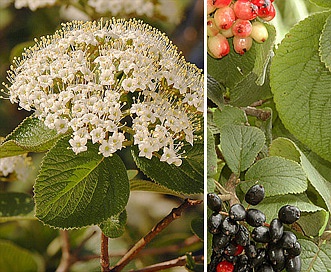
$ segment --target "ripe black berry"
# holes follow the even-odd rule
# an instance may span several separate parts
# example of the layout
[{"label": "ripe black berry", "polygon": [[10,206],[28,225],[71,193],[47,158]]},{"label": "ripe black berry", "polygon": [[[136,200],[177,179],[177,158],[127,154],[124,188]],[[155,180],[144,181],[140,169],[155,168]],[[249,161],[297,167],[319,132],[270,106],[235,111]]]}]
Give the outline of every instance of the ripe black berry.
[{"label": "ripe black berry", "polygon": [[285,258],[283,249],[278,245],[274,244],[269,244],[267,251],[268,258],[271,263],[274,266],[278,264],[276,263],[279,263],[283,265],[285,264]]},{"label": "ripe black berry", "polygon": [[221,232],[221,228],[220,228],[222,221],[222,215],[218,213],[214,213],[208,218],[207,223],[208,231],[213,234],[216,234]]},{"label": "ripe black berry", "polygon": [[281,221],[277,218],[276,218],[271,221],[269,229],[270,233],[270,237],[271,239],[274,243],[278,241],[282,237],[283,233],[283,225]]},{"label": "ripe black berry", "polygon": [[258,248],[257,250],[257,254],[255,258],[250,259],[251,266],[255,268],[256,268],[262,264],[265,260],[266,256],[266,252],[265,248]]},{"label": "ripe black berry", "polygon": [[289,272],[300,272],[301,270],[301,260],[300,256],[296,256],[292,258],[289,258],[286,263],[286,271]]},{"label": "ripe black berry", "polygon": [[278,217],[283,223],[287,224],[291,224],[298,220],[300,217],[300,211],[296,206],[286,205],[281,208],[278,213]]},{"label": "ripe black berry", "polygon": [[295,242],[293,247],[288,249],[286,249],[286,253],[290,256],[292,257],[297,256],[301,254],[301,246],[299,242]]},{"label": "ripe black berry", "polygon": [[234,240],[237,244],[245,247],[245,246],[249,244],[249,233],[248,229],[244,226],[243,225],[239,225],[239,229],[237,233],[235,235]]},{"label": "ripe black berry", "polygon": [[208,208],[216,212],[219,212],[221,210],[222,202],[221,198],[215,193],[208,193],[207,196],[207,204]]},{"label": "ripe black berry", "polygon": [[229,235],[234,235],[238,232],[239,228],[239,227],[236,221],[231,220],[231,218],[227,217],[222,221],[221,226],[221,230],[224,234]]},{"label": "ripe black berry", "polygon": [[266,219],[265,214],[259,210],[255,209],[248,209],[246,215],[246,222],[251,226],[256,227],[261,226],[265,223]]},{"label": "ripe black berry", "polygon": [[255,230],[252,231],[252,235],[251,235],[254,241],[261,243],[268,243],[270,240],[270,235],[269,228],[264,226],[260,226],[253,229]]},{"label": "ripe black berry", "polygon": [[246,211],[243,205],[239,204],[235,204],[231,206],[229,212],[229,216],[232,220],[237,221],[241,221],[245,219],[246,215]]},{"label": "ripe black berry", "polygon": [[257,254],[257,252],[256,247],[254,242],[252,242],[247,246],[245,248],[245,252],[249,259],[251,259],[256,258]]},{"label": "ripe black berry", "polygon": [[217,252],[221,252],[227,245],[230,241],[230,236],[224,234],[224,233],[221,233],[213,235],[212,242],[212,246],[214,251]]},{"label": "ripe black berry", "polygon": [[257,205],[259,203],[264,199],[265,195],[265,191],[263,186],[259,184],[255,184],[257,185],[252,186],[247,192],[245,196],[245,201],[249,204],[253,205]]},{"label": "ripe black berry", "polygon": [[295,234],[290,231],[284,231],[282,238],[279,241],[280,246],[286,249],[294,248],[295,246],[296,241],[297,243],[297,238]]}]

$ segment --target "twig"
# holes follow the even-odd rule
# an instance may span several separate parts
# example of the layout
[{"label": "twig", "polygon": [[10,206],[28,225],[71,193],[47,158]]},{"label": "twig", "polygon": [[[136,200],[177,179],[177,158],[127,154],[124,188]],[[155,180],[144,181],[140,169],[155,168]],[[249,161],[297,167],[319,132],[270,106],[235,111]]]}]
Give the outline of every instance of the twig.
[{"label": "twig", "polygon": [[268,120],[271,116],[271,112],[269,111],[264,110],[260,109],[257,109],[253,107],[247,106],[249,107],[244,107],[242,108],[245,112],[248,115],[256,117],[261,120],[264,121]]},{"label": "twig", "polygon": [[65,272],[69,271],[70,266],[72,265],[74,261],[72,257],[71,256],[70,249],[70,245],[68,231],[66,230],[60,230],[60,236],[62,243],[61,242],[62,255],[60,263],[57,269],[56,268],[56,272]]},{"label": "twig", "polygon": [[236,193],[236,187],[238,184],[238,180],[237,176],[233,173],[232,173],[229,178],[225,185],[226,190],[231,194],[231,198],[229,200],[229,205],[232,206],[233,204],[240,203],[240,201],[237,196]]},{"label": "twig", "polygon": [[156,224],[150,232],[145,236],[138,241],[121,259],[110,271],[116,272],[122,270],[150,241],[159,233],[168,226],[171,222],[180,217],[183,211],[189,207],[197,205],[203,202],[201,200],[193,200],[187,199],[178,207],[173,209],[169,214]]},{"label": "twig", "polygon": [[[158,271],[162,270],[167,269],[178,266],[185,266],[186,264],[187,256],[181,256],[181,257],[160,263],[149,266],[146,267],[141,269],[131,270],[129,271],[142,272],[151,272]],[[197,262],[199,263],[203,263],[203,256],[193,256],[192,258]]]},{"label": "twig", "polygon": [[[201,242],[201,241],[197,236],[193,235],[183,241],[183,242],[176,245],[172,245],[164,247],[156,248],[150,248],[144,249],[140,252],[140,256],[163,255],[162,254],[178,252],[179,250],[199,242]],[[78,260],[82,261],[86,261],[100,258],[100,255],[94,254],[93,255],[89,255],[83,256]],[[109,255],[110,259],[112,257],[122,257],[125,255],[126,251],[122,251],[112,252]]]},{"label": "twig", "polygon": [[101,271],[105,272],[109,272],[110,270],[109,265],[109,261],[108,244],[108,237],[102,233],[101,234],[101,249],[100,262],[102,270]]}]

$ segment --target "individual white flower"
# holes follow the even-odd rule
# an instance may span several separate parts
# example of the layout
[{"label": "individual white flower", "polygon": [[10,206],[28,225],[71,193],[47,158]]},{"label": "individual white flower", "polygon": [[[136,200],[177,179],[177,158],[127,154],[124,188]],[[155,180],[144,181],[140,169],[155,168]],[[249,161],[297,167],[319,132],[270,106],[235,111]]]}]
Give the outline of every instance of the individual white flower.
[{"label": "individual white flower", "polygon": [[87,138],[85,137],[80,137],[79,135],[75,135],[72,139],[69,140],[69,144],[71,145],[73,152],[75,152],[75,154],[77,154],[87,150],[87,145],[86,147],[87,142]]},{"label": "individual white flower", "polygon": [[[20,108],[35,111],[34,115],[45,122],[47,127],[61,133],[72,132],[72,137],[69,141],[72,151],[78,154],[87,150],[87,140],[99,145],[99,152],[105,156],[109,156],[113,153],[132,143],[138,146],[140,156],[151,159],[154,154],[169,163],[179,166],[183,157],[181,149],[185,144],[193,144],[199,137],[197,131],[202,129],[203,92],[203,75],[197,67],[186,62],[174,46],[165,35],[148,25],[136,20],[113,20],[109,21],[89,22],[69,22],[52,36],[43,37],[32,47],[26,49],[21,58],[14,59],[14,64],[8,72],[8,79],[11,85],[6,85],[8,98],[13,103],[17,103]],[[118,6],[126,1],[118,1]],[[165,156],[171,151],[171,157]]]}]

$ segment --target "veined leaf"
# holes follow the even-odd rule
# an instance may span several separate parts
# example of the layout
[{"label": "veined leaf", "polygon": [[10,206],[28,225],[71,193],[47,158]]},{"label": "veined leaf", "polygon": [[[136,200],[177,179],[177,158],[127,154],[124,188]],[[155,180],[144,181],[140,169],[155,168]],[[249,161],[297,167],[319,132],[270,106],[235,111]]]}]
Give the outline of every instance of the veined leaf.
[{"label": "veined leaf", "polygon": [[223,157],[224,156],[225,160],[232,172],[238,175],[252,165],[257,155],[261,150],[265,142],[265,138],[264,134],[259,128],[235,125],[222,126],[220,137],[220,144]]},{"label": "veined leaf", "polygon": [[108,237],[111,238],[117,238],[121,236],[122,236],[125,231],[125,227],[127,219],[127,215],[126,210],[125,210],[120,213],[116,215],[112,216],[105,221],[100,224],[99,226],[104,234]]},{"label": "veined leaf", "polygon": [[319,39],[325,23],[331,12],[316,13],[312,15],[293,27],[284,39],[276,51],[271,67],[270,76],[271,89],[274,94],[274,99],[279,116],[286,128],[298,139],[312,150],[325,159],[331,161],[331,94],[330,90],[331,82],[331,72],[320,59],[319,52]]},{"label": "veined leaf", "polygon": [[311,241],[302,239],[299,239],[299,244],[300,242],[302,250],[301,257],[302,263],[302,267],[301,271],[308,272],[319,272],[323,271],[330,272],[331,270],[331,258],[330,254],[331,250],[331,243],[329,242],[319,245],[317,245]]},{"label": "veined leaf", "polygon": [[317,5],[322,7],[331,8],[331,2],[328,0],[311,0],[309,1]]},{"label": "veined leaf", "polygon": [[204,238],[204,219],[202,218],[194,218],[191,222],[191,228],[195,235],[197,235],[203,242]]},{"label": "veined leaf", "polygon": [[320,195],[323,199],[329,211],[331,212],[331,183],[324,178],[314,167],[300,149],[296,146],[294,142],[286,138],[280,138],[275,139],[272,143],[270,147],[270,155],[276,155],[280,156],[297,161],[300,163],[308,179],[311,184]]},{"label": "veined leaf", "polygon": [[327,19],[323,29],[322,33],[320,37],[320,54],[322,62],[324,62],[327,68],[331,71],[331,49],[330,51],[331,45],[331,17],[330,15]]},{"label": "veined leaf", "polygon": [[121,212],[125,207],[127,203],[129,195],[129,183],[125,167],[118,155],[114,154],[110,157],[105,158],[98,153],[98,146],[89,142],[87,151],[80,153],[76,155],[68,146],[69,137],[65,137],[58,141],[56,145],[50,150],[44,158],[40,172],[35,185],[36,216],[46,224],[54,227],[63,228],[76,228],[101,223],[112,216]]},{"label": "veined leaf", "polygon": [[11,156],[14,156],[27,153],[28,152],[43,152],[49,150],[59,138],[64,136],[61,134],[57,134],[56,130],[51,130],[45,126],[43,122],[36,118],[31,117],[27,117],[11,134],[7,136],[4,142],[0,146],[0,158]]},{"label": "veined leaf", "polygon": [[300,165],[296,162],[279,157],[267,157],[260,160],[250,167],[246,173],[245,177],[245,181],[240,184],[241,189],[245,192],[258,181],[259,184],[262,184],[265,188],[265,192],[267,197],[272,196],[290,194],[296,194],[304,192],[307,188],[307,179],[305,173]]},{"label": "veined leaf", "polygon": [[208,98],[220,108],[222,108],[222,107],[224,103],[224,99],[223,97],[225,90],[226,89],[211,76],[208,73],[207,78],[207,94]]},{"label": "veined leaf", "polygon": [[138,156],[139,152],[137,147],[133,147],[132,150],[133,157],[138,167],[147,176],[157,183],[173,191],[184,194],[198,194],[203,193],[203,177],[204,155],[203,145],[196,143],[193,147],[187,146],[181,149],[186,151],[185,156],[182,160],[182,165],[178,167],[174,165],[170,165],[166,162],[162,162],[154,156],[150,159]]},{"label": "veined leaf", "polygon": [[228,106],[229,105],[222,107],[222,110],[216,109],[213,116],[213,120],[215,124],[219,129],[220,130],[223,126],[228,125],[244,125],[247,120],[247,118],[243,110],[240,109],[236,107]]},{"label": "veined leaf", "polygon": [[36,219],[34,216],[34,203],[33,198],[29,195],[24,193],[8,192],[2,192],[0,195],[0,222],[2,222],[23,219]]},{"label": "veined leaf", "polygon": [[184,198],[184,195],[177,192],[169,189],[157,183],[147,180],[136,179],[132,179],[131,181],[130,179],[130,191],[143,191],[159,193],[172,195],[177,196]]}]

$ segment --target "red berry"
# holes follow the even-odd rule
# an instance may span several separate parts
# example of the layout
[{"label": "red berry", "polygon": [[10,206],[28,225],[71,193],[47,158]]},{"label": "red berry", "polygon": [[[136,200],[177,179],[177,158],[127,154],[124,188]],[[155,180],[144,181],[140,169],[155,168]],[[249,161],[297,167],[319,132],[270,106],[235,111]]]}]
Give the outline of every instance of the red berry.
[{"label": "red berry", "polygon": [[208,37],[207,43],[208,51],[211,56],[215,58],[221,58],[227,55],[230,51],[230,47],[227,39],[221,34],[217,34],[217,35],[212,37]]},{"label": "red berry", "polygon": [[250,35],[256,42],[261,43],[265,42],[268,38],[268,31],[264,24],[260,22],[256,21],[252,23],[252,31]]},{"label": "red berry", "polygon": [[231,263],[225,260],[223,261],[222,261],[218,264],[216,268],[216,272],[233,272],[234,269],[234,265]]},{"label": "red berry", "polygon": [[225,7],[223,8],[217,9],[214,15],[214,19],[217,27],[222,30],[223,29],[229,29],[232,25],[235,20],[235,15],[233,9],[229,7]]},{"label": "red berry", "polygon": [[230,4],[232,0],[212,0],[213,4],[214,7],[218,8],[222,8],[230,5]]},{"label": "red berry", "polygon": [[219,30],[215,23],[215,22],[214,18],[210,17],[207,20],[207,36],[214,36],[218,34],[219,32]]},{"label": "red berry", "polygon": [[263,16],[259,16],[262,18],[263,18],[263,20],[267,21],[271,21],[275,16],[276,15],[276,11],[272,3],[269,9],[267,14]]},{"label": "red berry", "polygon": [[259,8],[263,7],[266,8],[264,7],[269,7],[271,4],[271,0],[251,0],[251,2]]},{"label": "red berry", "polygon": [[251,33],[252,29],[252,25],[250,21],[248,20],[237,19],[233,25],[232,26],[232,31],[234,35],[234,36],[243,37],[248,37]]},{"label": "red berry", "polygon": [[210,14],[216,10],[216,7],[213,6],[213,0],[207,0],[207,14]]},{"label": "red berry", "polygon": [[233,39],[233,44],[235,52],[241,55],[242,55],[250,49],[252,45],[253,41],[251,37],[250,36],[248,37],[240,38],[242,37],[235,36]]},{"label": "red berry", "polygon": [[234,5],[233,7],[235,15],[238,17],[236,18],[247,20],[252,20],[256,18],[258,9],[257,6],[250,2],[252,1],[248,0],[238,0]]},{"label": "red berry", "polygon": [[235,256],[236,256],[242,253],[244,248],[243,246],[239,245],[237,245],[237,249],[234,255]]},{"label": "red berry", "polygon": [[269,21],[275,17],[275,9],[273,5],[270,0],[254,0],[261,2],[258,7],[257,14],[259,17],[264,19],[264,21],[266,17],[268,20]]}]

